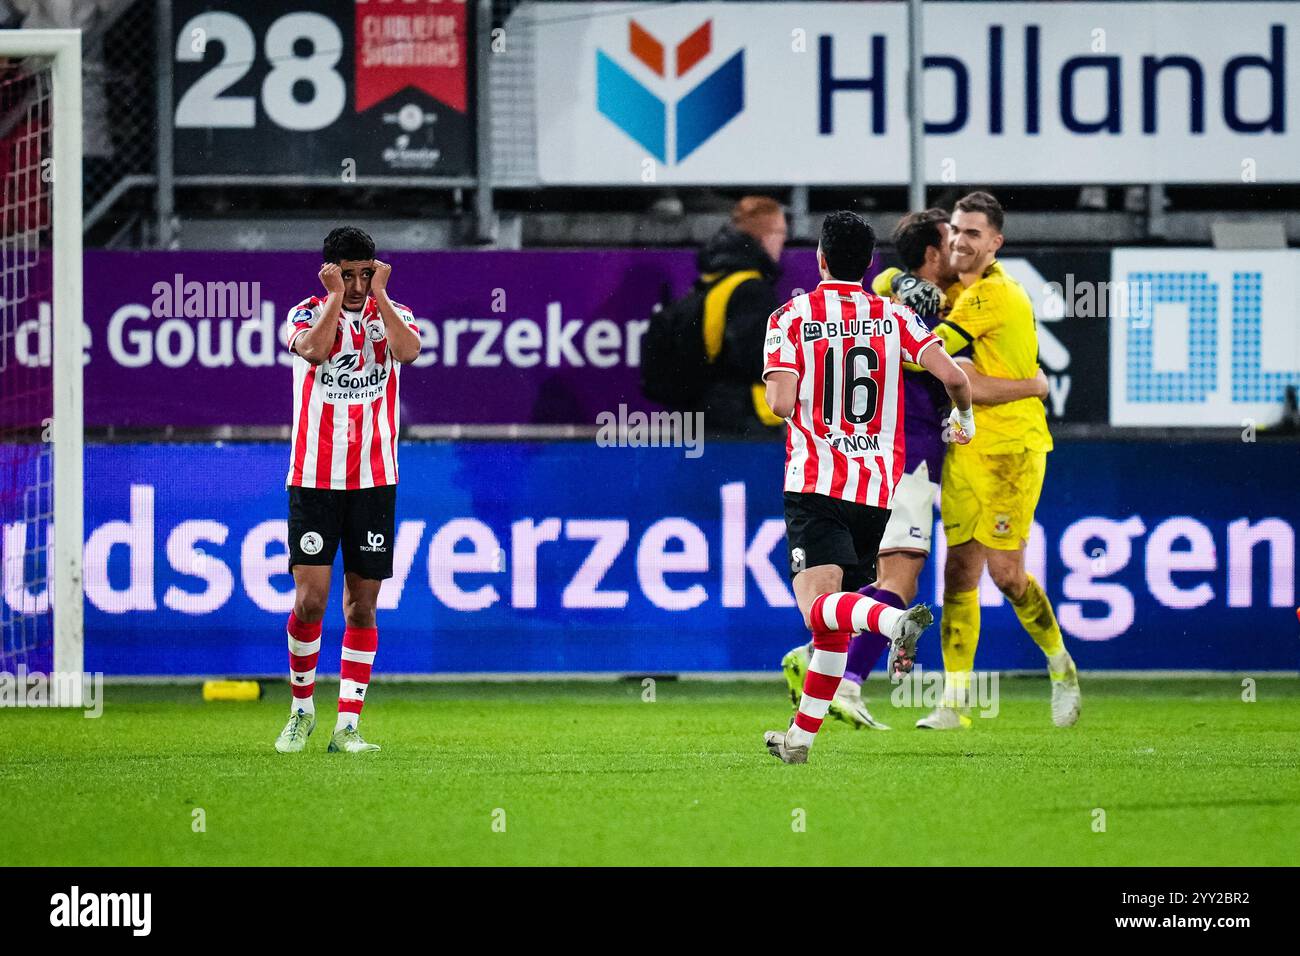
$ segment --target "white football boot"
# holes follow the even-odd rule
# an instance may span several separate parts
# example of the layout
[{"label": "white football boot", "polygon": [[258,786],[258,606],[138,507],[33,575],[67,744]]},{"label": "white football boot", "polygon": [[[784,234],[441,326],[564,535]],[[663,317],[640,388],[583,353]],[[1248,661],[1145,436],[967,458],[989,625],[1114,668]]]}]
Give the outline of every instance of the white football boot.
[{"label": "white football boot", "polygon": [[1081,695],[1076,666],[1068,654],[1064,654],[1066,666],[1063,671],[1054,672],[1049,668],[1052,687],[1051,707],[1052,721],[1056,727],[1069,727],[1074,725],[1080,716],[1081,706]]},{"label": "white football boot", "polygon": [[938,706],[929,715],[917,721],[916,728],[921,729],[940,730],[969,729],[972,723],[971,718],[959,712],[956,708],[948,706]]},{"label": "white football boot", "polygon": [[335,731],[327,748],[327,753],[344,753],[353,754],[380,751],[380,747],[364,740],[352,725],[348,724],[344,727]]},{"label": "white football boot", "polygon": [[302,752],[305,747],[308,738],[316,727],[316,717],[299,707],[291,716],[277,738],[274,745],[277,752],[282,753],[295,753]]},{"label": "white football boot", "polygon": [[769,731],[764,734],[764,741],[769,753],[786,764],[807,764],[810,746],[796,746],[787,742],[788,731]]}]

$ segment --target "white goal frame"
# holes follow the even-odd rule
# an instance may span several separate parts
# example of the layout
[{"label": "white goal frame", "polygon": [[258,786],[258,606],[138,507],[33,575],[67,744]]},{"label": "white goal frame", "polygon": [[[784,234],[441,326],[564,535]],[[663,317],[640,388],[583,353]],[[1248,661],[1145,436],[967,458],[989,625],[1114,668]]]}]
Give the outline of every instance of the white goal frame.
[{"label": "white goal frame", "polygon": [[82,213],[82,119],[81,30],[4,30],[0,32],[0,57],[49,57],[52,61],[52,230],[54,253],[52,278],[53,476],[53,521],[50,562],[47,569],[53,617],[53,669],[62,679],[51,681],[55,706],[82,707],[84,664],[84,601],[82,559],[84,534],[83,469],[84,437],[82,345],[83,309]]}]

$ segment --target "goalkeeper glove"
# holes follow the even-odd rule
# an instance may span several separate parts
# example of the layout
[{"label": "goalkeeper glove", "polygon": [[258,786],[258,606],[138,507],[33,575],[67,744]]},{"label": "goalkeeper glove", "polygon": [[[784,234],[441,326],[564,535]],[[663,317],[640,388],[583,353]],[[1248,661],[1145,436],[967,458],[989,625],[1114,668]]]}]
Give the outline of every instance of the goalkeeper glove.
[{"label": "goalkeeper glove", "polygon": [[907,273],[901,273],[892,280],[892,294],[901,303],[909,308],[919,316],[932,319],[937,318],[940,314],[943,302],[943,294],[939,288],[927,281]]},{"label": "goalkeeper glove", "polygon": [[969,443],[975,435],[975,424],[973,412],[973,407],[963,411],[954,406],[949,414],[949,428],[954,442],[964,445]]}]

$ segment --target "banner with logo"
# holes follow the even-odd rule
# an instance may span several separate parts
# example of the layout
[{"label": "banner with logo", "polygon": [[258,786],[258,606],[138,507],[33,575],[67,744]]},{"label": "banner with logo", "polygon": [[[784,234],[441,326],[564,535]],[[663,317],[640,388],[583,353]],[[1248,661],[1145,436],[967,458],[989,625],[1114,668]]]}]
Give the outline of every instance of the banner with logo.
[{"label": "banner with logo", "polygon": [[[655,304],[685,293],[697,274],[691,250],[574,251],[398,253],[384,256],[394,267],[390,294],[412,309],[421,333],[422,353],[400,379],[403,424],[596,424],[602,412],[655,410],[640,392],[640,343]],[[290,355],[283,346],[280,327],[292,305],[319,293],[319,256],[312,253],[89,252],[85,253],[85,418],[89,427],[287,426],[292,410]],[[1106,253],[1045,251],[1001,260],[1035,301],[1042,365],[1050,380],[1049,419],[1055,421],[1104,421],[1107,413],[1106,319],[1095,293],[1108,269]],[[49,303],[42,303],[5,343],[15,370],[50,362]],[[786,251],[776,293],[783,299],[818,282],[812,250]],[[894,260],[878,253],[870,275]]]},{"label": "banner with logo", "polygon": [[180,174],[288,175],[327,177],[346,183],[362,176],[473,175],[474,124],[470,104],[470,6],[463,0],[421,0],[399,4],[365,0],[294,0],[271,4],[252,0],[178,0],[174,5],[175,169]]},{"label": "banner with logo", "polygon": [[1286,387],[1300,387],[1300,329],[1295,308],[1300,298],[1300,251],[1278,250],[1115,249],[1112,268],[1111,363],[1110,418],[1113,425],[1183,426],[1224,426],[1240,428],[1248,441],[1256,428],[1273,424],[1281,417]]},{"label": "banner with logo", "polygon": [[[379,596],[380,673],[567,671],[638,672],[777,670],[782,653],[806,638],[790,591],[781,507],[782,444],[706,442],[701,449],[597,446],[596,442],[404,444],[395,538],[376,545],[392,548],[395,572]],[[1295,529],[1300,522],[1300,497],[1279,490],[1275,478],[1300,469],[1300,446],[1279,443],[1142,445],[1103,442],[1062,445],[1051,455],[1027,562],[1051,595],[1070,650],[1082,668],[1269,670],[1300,667],[1296,605]],[[230,444],[90,446],[86,455],[86,667],[114,674],[281,674],[285,669],[284,623],[293,600],[286,551],[285,446]],[[1042,668],[1044,659],[986,578],[978,668]],[[40,610],[49,595],[24,588],[16,549],[33,546],[41,530],[18,521],[5,529],[0,566],[11,571],[2,596],[12,609]],[[337,673],[341,621],[337,574],[322,646],[321,673]],[[943,602],[933,571],[943,561],[942,526],[936,521],[937,552],[921,578],[920,600]],[[941,666],[936,627],[921,643],[919,660],[925,668]]]},{"label": "banner with logo", "polygon": [[[694,252],[617,250],[570,252],[457,252],[384,254],[393,267],[389,294],[414,311],[424,348],[401,378],[402,424],[596,424],[597,415],[625,404],[631,409],[655,409],[640,393],[640,342],[655,304],[686,291],[695,278]],[[310,295],[321,295],[319,253],[132,253],[88,251],[85,257],[85,416],[88,426],[144,427],[288,424],[292,409],[291,356],[284,347],[281,327],[290,308]],[[48,308],[45,320],[22,323],[11,347],[20,366],[49,361]],[[780,296],[818,282],[812,250],[787,252]]]},{"label": "banner with logo", "polygon": [[[905,3],[551,3],[529,4],[515,13],[517,27],[535,37],[538,169],[542,182],[559,184],[906,183],[909,169],[907,91],[908,48]],[[1300,6],[1288,3],[928,3],[924,5],[925,174],[933,183],[1293,182],[1300,140]]]}]

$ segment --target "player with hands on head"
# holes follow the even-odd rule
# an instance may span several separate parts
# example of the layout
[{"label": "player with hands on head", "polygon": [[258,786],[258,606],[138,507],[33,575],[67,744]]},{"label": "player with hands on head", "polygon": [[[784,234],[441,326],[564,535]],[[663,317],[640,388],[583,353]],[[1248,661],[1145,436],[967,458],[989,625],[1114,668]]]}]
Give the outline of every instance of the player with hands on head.
[{"label": "player with hands on head", "polygon": [[291,716],[274,744],[279,753],[301,753],[316,725],[314,691],[322,628],[336,553],[342,548],[344,571],[343,605],[344,615],[338,714],[329,752],[362,753],[380,749],[359,736],[359,723],[378,643],[376,608],[382,580],[392,576],[400,415],[399,386],[401,367],[420,354],[419,332],[411,311],[387,295],[392,266],[374,258],[374,241],[360,229],[342,227],[331,231],[324,242],[324,260],[318,275],[326,296],[311,296],[290,310],[285,343],[293,354],[294,411],[290,469],[286,481],[289,500],[289,566],[295,582],[295,601],[287,623],[291,693]]}]

